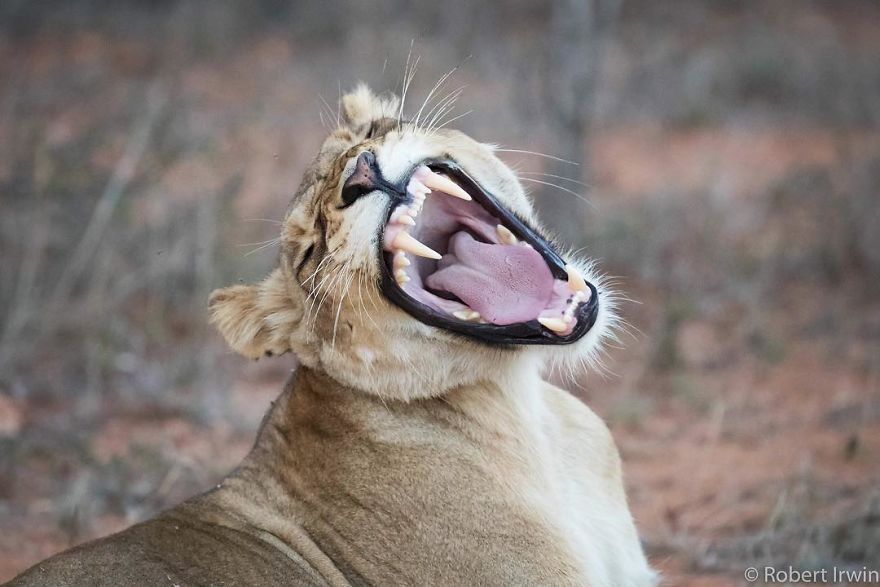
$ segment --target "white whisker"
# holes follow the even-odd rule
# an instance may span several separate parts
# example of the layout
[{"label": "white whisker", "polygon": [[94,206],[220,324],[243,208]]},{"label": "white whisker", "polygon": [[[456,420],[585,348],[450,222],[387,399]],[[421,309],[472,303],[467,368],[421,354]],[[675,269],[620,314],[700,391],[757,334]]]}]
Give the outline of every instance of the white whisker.
[{"label": "white whisker", "polygon": [[[358,275],[358,294],[361,305],[365,314],[374,327],[378,329],[379,327],[366,307],[363,299],[362,286],[365,285],[369,286],[366,274],[361,271]],[[376,309],[375,302],[372,298],[372,289],[367,286],[367,291],[373,303],[375,309]],[[361,320],[362,324],[363,320]]]},{"label": "white whisker", "polygon": [[278,244],[281,242],[281,238],[279,237],[269,240],[256,243],[241,244],[237,246],[252,246],[259,245],[254,249],[245,253],[244,253],[243,257],[247,257],[253,254]]},{"label": "white whisker", "polygon": [[435,125],[442,120],[443,116],[452,109],[466,87],[462,86],[448,94],[437,102],[426,115],[428,123],[425,127],[425,132],[431,132]]},{"label": "white whisker", "polygon": [[337,128],[338,126],[338,107],[334,115],[334,110],[329,104],[325,98],[319,93],[319,98],[326,109],[325,111],[328,115],[329,119],[332,120],[337,119]]},{"label": "white whisker", "polygon": [[560,162],[577,166],[580,165],[579,163],[551,155],[534,151],[526,150],[502,148],[497,146],[494,150],[498,152],[505,152],[527,154],[533,155],[553,160]]},{"label": "white whisker", "polygon": [[421,120],[421,115],[434,95],[451,75],[453,75],[459,66],[455,66],[443,75],[441,76],[428,93],[425,98],[415,117],[414,124],[419,127]]},{"label": "white whisker", "polygon": [[553,178],[579,185],[585,188],[589,189],[593,187],[579,180],[558,175],[549,173],[528,171],[519,171],[518,174],[523,175],[534,175]]},{"label": "white whisker", "polygon": [[335,349],[335,344],[338,324],[342,308],[346,298],[348,295],[352,280],[353,280],[355,275],[353,272],[349,272],[349,276],[343,293],[340,298],[334,320],[331,348]]},{"label": "white whisker", "polygon": [[334,258],[334,254],[338,251],[338,247],[333,250],[328,252],[326,256],[319,262],[316,268],[309,277],[306,278],[300,285],[304,287],[311,280],[314,284],[314,279],[317,274],[323,267],[323,266]]},{"label": "white whisker", "polygon": [[414,38],[411,42],[404,71],[404,77],[402,82],[401,97],[397,119],[398,127],[402,124],[403,113],[409,88],[414,78],[420,57],[416,57],[414,61],[411,62],[412,54],[414,43]]},{"label": "white whisker", "polygon": [[338,89],[338,93],[336,113],[336,124],[337,128],[341,127],[341,112],[342,100],[341,81],[339,78],[337,81]]},{"label": "white whisker", "polygon": [[248,243],[244,243],[235,245],[241,247],[249,246],[253,246],[269,244],[280,242],[280,237],[276,237],[271,239],[263,241]]},{"label": "white whisker", "polygon": [[595,208],[595,204],[591,202],[582,195],[572,190],[560,185],[532,178],[524,177],[518,178],[523,181],[527,181],[547,186],[556,188],[562,191],[572,195],[588,204],[591,207]]},{"label": "white whisker", "polygon": [[246,218],[248,219],[243,219],[244,221],[249,222],[255,222],[257,221],[266,222],[274,224],[281,225],[284,223],[282,222],[274,219],[254,218]]},{"label": "white whisker", "polygon": [[473,112],[473,110],[469,110],[465,112],[452,118],[436,126],[433,130],[438,130],[443,128],[455,121],[467,116]]},{"label": "white whisker", "polygon": [[[319,290],[323,289],[324,292],[316,307],[313,319],[313,326],[317,320],[323,305],[332,291],[340,282],[340,281],[344,276],[347,265],[352,261],[349,259],[341,266],[336,268],[335,272],[330,273],[322,280],[317,289]],[[333,276],[328,283],[327,278]]]}]

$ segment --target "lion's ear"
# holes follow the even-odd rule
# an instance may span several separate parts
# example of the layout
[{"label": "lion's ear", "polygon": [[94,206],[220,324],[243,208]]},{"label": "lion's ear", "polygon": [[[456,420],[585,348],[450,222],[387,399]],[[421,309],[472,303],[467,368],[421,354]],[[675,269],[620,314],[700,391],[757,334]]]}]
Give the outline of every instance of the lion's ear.
[{"label": "lion's ear", "polygon": [[394,118],[398,117],[399,100],[396,96],[391,94],[375,95],[366,84],[361,83],[351,92],[342,97],[342,112],[345,123],[356,132],[363,127],[368,126],[374,121],[386,118]]},{"label": "lion's ear", "polygon": [[291,337],[302,316],[301,308],[296,306],[288,290],[282,270],[278,268],[259,284],[234,286],[216,290],[212,294],[209,302],[210,320],[218,329],[232,349],[246,357],[254,359],[286,353],[291,350]]}]

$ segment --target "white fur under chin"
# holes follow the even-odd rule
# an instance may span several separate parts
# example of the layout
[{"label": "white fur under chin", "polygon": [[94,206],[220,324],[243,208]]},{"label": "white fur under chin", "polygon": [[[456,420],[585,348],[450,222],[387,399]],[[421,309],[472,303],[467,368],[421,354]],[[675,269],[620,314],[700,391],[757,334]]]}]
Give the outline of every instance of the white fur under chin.
[{"label": "white fur under chin", "polygon": [[571,258],[563,254],[569,263],[579,269],[585,280],[595,286],[599,296],[597,317],[593,327],[578,341],[569,345],[539,347],[538,351],[542,358],[543,366],[552,373],[557,373],[573,381],[586,370],[603,371],[603,356],[608,342],[617,342],[620,320],[618,313],[618,296],[606,286],[607,278],[598,272],[595,263]]},{"label": "white fur under chin", "polygon": [[[596,286],[599,297],[597,318],[592,328],[579,340],[569,345],[528,345],[512,348],[498,348],[441,331],[435,327],[423,324],[401,310],[395,311],[396,317],[383,323],[385,345],[379,349],[349,341],[344,335],[318,342],[317,361],[324,370],[343,384],[385,398],[409,400],[440,396],[457,387],[474,384],[481,380],[500,382],[517,379],[520,374],[529,371],[548,374],[559,374],[573,382],[587,370],[601,370],[604,347],[610,341],[615,341],[619,320],[616,310],[616,295],[605,286],[605,278],[597,272],[594,263],[570,259],[570,263],[578,268],[585,279]],[[355,328],[378,328],[365,319],[355,322]],[[372,264],[375,257],[362,259],[365,264]]]},{"label": "white fur under chin", "polygon": [[[458,387],[474,385],[482,381],[499,383],[507,380],[511,374],[529,366],[539,372],[538,358],[520,350],[496,349],[477,343],[459,341],[446,345],[422,331],[419,336],[410,336],[379,350],[357,345],[345,350],[331,344],[322,345],[320,359],[322,368],[342,384],[377,395],[381,398],[407,401],[441,396]],[[419,323],[410,325],[415,332],[434,328]],[[437,346],[447,346],[442,353],[437,351]],[[420,338],[433,343],[416,342]]]}]

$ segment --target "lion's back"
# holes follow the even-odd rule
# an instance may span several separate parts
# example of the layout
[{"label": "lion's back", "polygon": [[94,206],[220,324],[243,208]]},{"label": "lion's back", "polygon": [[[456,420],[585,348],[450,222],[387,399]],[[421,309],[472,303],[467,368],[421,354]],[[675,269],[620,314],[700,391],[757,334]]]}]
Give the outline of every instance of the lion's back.
[{"label": "lion's back", "polygon": [[227,527],[171,514],[139,524],[117,534],[70,549],[37,564],[11,581],[9,587],[48,586],[59,587],[93,585],[168,585],[320,585],[326,583],[303,561],[294,559],[255,537]]}]

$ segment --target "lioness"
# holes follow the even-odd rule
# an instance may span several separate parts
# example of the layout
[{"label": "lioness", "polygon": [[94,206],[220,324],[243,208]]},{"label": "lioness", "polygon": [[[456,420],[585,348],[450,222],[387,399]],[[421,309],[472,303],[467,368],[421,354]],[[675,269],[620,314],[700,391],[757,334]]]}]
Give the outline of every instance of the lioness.
[{"label": "lioness", "polygon": [[626,504],[618,453],[606,425],[580,401],[540,378],[549,362],[564,366],[589,358],[614,324],[613,299],[588,263],[562,253],[545,238],[515,173],[495,156],[494,149],[459,132],[401,119],[399,100],[361,87],[342,99],[342,123],[324,142],[283,219],[280,264],[262,283],[216,290],[209,301],[211,319],[234,350],[251,359],[294,352],[301,364],[265,418],[254,447],[239,468],[214,489],[128,530],[54,556],[13,579],[12,585],[540,585],[639,586],[655,584]]}]

